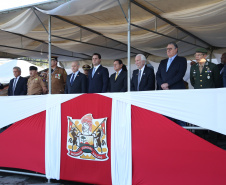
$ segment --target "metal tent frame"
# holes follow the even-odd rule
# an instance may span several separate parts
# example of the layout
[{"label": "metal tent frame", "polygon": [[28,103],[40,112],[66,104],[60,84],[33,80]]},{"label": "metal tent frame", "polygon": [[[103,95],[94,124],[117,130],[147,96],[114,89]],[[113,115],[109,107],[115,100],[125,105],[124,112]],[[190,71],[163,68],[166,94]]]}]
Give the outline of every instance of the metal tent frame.
[{"label": "metal tent frame", "polygon": [[[116,50],[124,52],[127,52],[127,56],[128,74],[127,78],[128,86],[128,93],[130,90],[130,83],[131,73],[130,75],[131,67],[131,63],[130,59],[131,57],[131,53],[134,54],[138,54],[135,52],[131,52],[131,49],[141,52],[147,55],[152,55],[139,49],[132,47],[131,46],[131,26],[133,26],[162,36],[167,37],[174,40],[183,42],[194,46],[201,47],[203,47],[195,43],[188,42],[178,38],[166,35],[163,34],[157,31],[157,20],[156,23],[156,30],[154,31],[131,23],[131,3],[132,3],[162,20],[191,37],[195,39],[208,46],[208,47],[212,52],[214,49],[218,49],[218,47],[213,46],[189,32],[180,27],[172,22],[162,17],[153,11],[147,8],[136,1],[134,0],[128,0],[128,8],[127,17],[121,5],[120,0],[118,0],[119,5],[122,11],[123,15],[127,22],[127,44],[121,42],[105,36],[103,34],[96,31],[83,26],[71,21],[67,20],[66,19],[59,16],[53,15],[49,15],[48,24],[48,31],[45,27],[45,26],[41,20],[35,12],[36,11],[33,6],[29,6],[23,7],[21,8],[33,8],[33,10],[35,14],[38,18],[43,27],[47,33],[48,35],[48,43],[44,41],[25,36],[20,34],[8,32],[9,33],[33,40],[46,44],[48,44],[48,58],[49,69],[51,69],[51,54],[58,55],[62,55],[58,53],[52,53],[51,50],[52,49],[51,38],[54,37],[58,38],[72,41],[94,46],[108,48],[106,49]],[[127,46],[127,51],[125,50],[110,47],[106,47],[101,45],[84,42],[67,38],[54,35],[51,34],[51,27],[52,17],[59,19],[73,25],[101,36],[107,39],[109,39],[125,46]],[[1,170],[0,168],[0,172],[15,173],[25,175],[30,175],[42,177],[46,177],[45,175],[39,174],[30,173],[22,172],[17,172],[9,170]],[[2,45],[0,45],[0,47],[6,47],[14,49],[31,51],[34,52],[39,52],[41,51],[25,49],[21,48]],[[192,127],[188,126],[190,127],[183,127],[186,129],[199,130],[203,130],[206,128],[196,127]],[[49,70],[49,94],[51,94],[51,70]],[[92,57],[86,54],[80,53],[80,54],[89,57]],[[66,55],[68,57],[74,57],[76,56],[72,56]],[[50,183],[50,179],[48,179],[48,183]],[[84,59],[86,58],[82,58],[80,59]]]}]

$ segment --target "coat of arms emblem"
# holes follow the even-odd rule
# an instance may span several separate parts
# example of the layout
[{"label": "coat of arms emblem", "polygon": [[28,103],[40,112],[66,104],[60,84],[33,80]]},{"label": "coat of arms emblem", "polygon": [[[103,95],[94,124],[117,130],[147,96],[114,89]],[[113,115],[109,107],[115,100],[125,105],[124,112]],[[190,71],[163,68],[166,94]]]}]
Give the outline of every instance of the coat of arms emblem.
[{"label": "coat of arms emblem", "polygon": [[87,160],[104,161],[108,159],[107,135],[107,131],[106,126],[107,118],[103,118],[95,119],[92,116],[92,114],[86,114],[80,119],[72,119],[72,117],[68,117],[68,123],[67,144],[68,156],[74,158]]}]

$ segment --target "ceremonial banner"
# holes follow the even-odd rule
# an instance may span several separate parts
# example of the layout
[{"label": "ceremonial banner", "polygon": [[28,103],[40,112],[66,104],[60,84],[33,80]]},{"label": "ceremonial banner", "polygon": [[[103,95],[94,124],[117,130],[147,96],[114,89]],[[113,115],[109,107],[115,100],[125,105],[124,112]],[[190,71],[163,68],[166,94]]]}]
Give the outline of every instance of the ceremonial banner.
[{"label": "ceremonial banner", "polygon": [[111,136],[111,117],[112,99],[96,94],[86,94],[63,103],[61,107],[61,151],[61,158],[60,179],[89,183],[96,184],[111,184]]},{"label": "ceremonial banner", "polygon": [[[156,92],[109,93],[101,94],[29,96],[18,97],[18,102],[14,102],[16,97],[5,97],[0,99],[6,106],[1,110],[4,114],[0,122],[2,126],[8,125],[14,121],[15,123],[6,130],[0,134],[0,167],[6,167],[30,170],[46,174],[46,178],[67,180],[93,184],[107,184],[120,185],[143,184],[170,184],[174,185],[201,184],[210,185],[214,184],[225,185],[226,157],[226,151],[221,149],[202,139],[161,115],[162,114],[172,116],[179,119],[183,116],[184,120],[196,120],[200,127],[205,121],[206,128],[213,128],[225,134],[225,126],[222,119],[224,102],[219,100],[215,103],[217,110],[207,109],[201,114],[197,114],[197,110],[201,110],[204,105],[208,108],[206,98],[195,105],[196,109],[191,109],[187,105],[194,100],[194,96],[201,95],[205,91],[186,91],[187,99],[183,99],[183,91],[162,91]],[[206,90],[204,95],[217,98],[222,97],[224,101],[225,88],[215,90]],[[181,107],[182,98],[186,106]],[[23,102],[21,109],[16,108]],[[208,120],[202,117],[208,114]],[[7,119],[8,115],[14,115]]]}]

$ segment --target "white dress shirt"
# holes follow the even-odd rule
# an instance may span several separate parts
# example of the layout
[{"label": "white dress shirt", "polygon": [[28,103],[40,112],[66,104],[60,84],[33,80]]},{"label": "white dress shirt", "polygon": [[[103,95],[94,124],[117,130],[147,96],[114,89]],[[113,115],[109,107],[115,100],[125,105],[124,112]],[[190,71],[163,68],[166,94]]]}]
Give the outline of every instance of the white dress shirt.
[{"label": "white dress shirt", "polygon": [[14,78],[13,85],[13,90],[15,90],[17,83],[20,77],[19,75],[18,77]]},{"label": "white dress shirt", "polygon": [[140,79],[141,80],[143,74],[144,68],[145,70],[145,65],[140,69],[138,70],[141,70],[141,74]]}]

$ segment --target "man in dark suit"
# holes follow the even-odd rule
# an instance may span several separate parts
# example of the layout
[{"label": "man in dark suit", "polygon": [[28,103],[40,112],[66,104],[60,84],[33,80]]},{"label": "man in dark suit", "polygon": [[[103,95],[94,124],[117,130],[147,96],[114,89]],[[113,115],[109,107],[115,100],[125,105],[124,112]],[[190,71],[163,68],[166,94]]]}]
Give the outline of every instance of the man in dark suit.
[{"label": "man in dark suit", "polygon": [[109,75],[108,69],[104,67],[100,64],[101,62],[101,55],[98,53],[94,53],[92,57],[92,60],[93,68],[90,69],[88,74],[89,86],[88,92],[91,93],[102,93],[107,92],[108,87]]},{"label": "man in dark suit", "polygon": [[145,65],[146,61],[146,57],[144,55],[140,54],[138,54],[135,58],[135,63],[138,69],[133,71],[133,73],[131,83],[131,91],[142,91],[155,90],[155,76],[153,68],[148,67]]},{"label": "man in dark suit", "polygon": [[169,43],[167,46],[167,56],[170,57],[161,61],[156,74],[157,83],[160,90],[179,89],[186,89],[185,84],[183,80],[183,78],[186,72],[187,66],[187,62],[186,58],[182,57],[180,57],[177,55],[178,51],[178,47],[176,43]]},{"label": "man in dark suit", "polygon": [[15,78],[11,79],[10,82],[8,90],[8,94],[9,96],[22,95],[27,95],[27,78],[24,78],[20,76],[21,74],[21,69],[19,67],[15,67],[14,66],[13,71]]},{"label": "man in dark suit", "polygon": [[[177,44],[172,42],[167,45],[167,56],[170,57],[161,61],[156,74],[157,84],[159,90],[181,89],[186,89],[185,82],[184,84],[183,78],[186,72],[187,66],[187,62],[186,58],[177,56],[178,51],[178,47]],[[181,126],[186,126],[186,123],[180,120],[179,120],[172,118],[168,118]]]},{"label": "man in dark suit", "polygon": [[226,53],[223,53],[221,57],[221,63],[219,64],[217,64],[217,66],[220,72],[220,87],[223,87],[223,81],[224,67],[226,63]]},{"label": "man in dark suit", "polygon": [[78,61],[74,61],[76,62],[72,62],[71,66],[72,72],[72,74],[68,75],[66,80],[65,93],[66,94],[81,93],[85,93],[87,92],[87,88],[86,81],[87,83],[86,76],[78,70],[80,65]]},{"label": "man in dark suit", "polygon": [[113,73],[110,78],[109,85],[109,92],[126,92],[127,90],[127,71],[125,71],[122,69],[123,65],[122,61],[120,59],[116,59],[114,62],[114,69],[116,72],[117,73]]},{"label": "man in dark suit", "polygon": [[3,89],[4,88],[3,84],[0,83],[0,89]]}]

